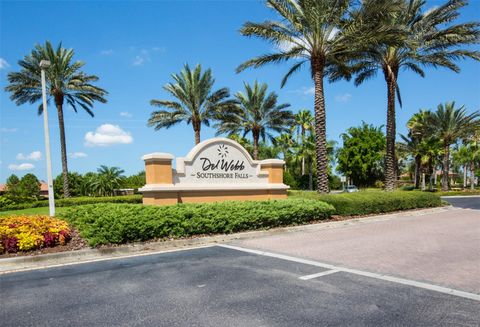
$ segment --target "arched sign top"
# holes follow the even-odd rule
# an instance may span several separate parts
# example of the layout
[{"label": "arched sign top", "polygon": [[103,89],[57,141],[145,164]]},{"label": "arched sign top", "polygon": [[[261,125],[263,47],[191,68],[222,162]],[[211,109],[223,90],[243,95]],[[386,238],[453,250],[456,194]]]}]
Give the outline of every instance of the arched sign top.
[{"label": "arched sign top", "polygon": [[195,160],[198,155],[202,153],[205,148],[218,146],[217,151],[224,157],[228,157],[229,152],[229,147],[235,148],[242,153],[245,158],[251,165],[258,164],[258,161],[253,160],[253,159],[245,148],[237,142],[231,139],[227,138],[213,138],[201,142],[191,149],[187,156],[182,159],[186,162],[188,161],[190,162]]},{"label": "arched sign top", "polygon": [[234,182],[237,183],[268,183],[268,174],[260,170],[260,161],[253,160],[248,151],[235,141],[227,138],[214,138],[202,142],[197,145],[183,158],[177,158],[177,168],[174,175],[174,181],[178,183],[196,183],[221,184]]}]

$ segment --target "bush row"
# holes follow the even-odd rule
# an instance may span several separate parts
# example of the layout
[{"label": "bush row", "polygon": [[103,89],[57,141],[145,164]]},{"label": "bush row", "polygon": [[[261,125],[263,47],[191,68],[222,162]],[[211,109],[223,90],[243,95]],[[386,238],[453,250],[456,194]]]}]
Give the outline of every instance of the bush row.
[{"label": "bush row", "polygon": [[294,199],[268,201],[224,202],[196,204],[182,204],[167,206],[147,206],[132,204],[102,204],[88,205],[69,208],[61,215],[79,230],[80,234],[93,246],[104,244],[116,244],[135,241],[144,241],[156,238],[175,238],[201,234],[230,233],[249,230],[296,224],[303,224],[311,221],[329,218],[334,212],[334,208],[330,205],[316,200]]},{"label": "bush row", "polygon": [[[128,195],[126,196],[96,197],[79,197],[56,199],[55,204],[56,207],[67,207],[79,205],[102,203],[142,203],[142,195]],[[0,211],[5,211],[27,209],[31,208],[44,207],[48,207],[48,200],[41,200],[39,201],[34,201],[30,202],[13,204],[10,202],[4,201],[6,202],[0,201]],[[2,203],[6,203],[3,206]]]},{"label": "bush row", "polygon": [[424,208],[441,206],[442,202],[439,196],[435,194],[426,192],[414,191],[407,192],[401,191],[388,192],[376,190],[370,190],[368,191],[362,191],[354,193],[349,193],[322,195],[317,194],[313,192],[298,192],[292,193],[292,197],[296,198],[301,197],[305,198],[316,199],[330,204],[335,208],[336,214],[344,216],[372,214],[420,208]]},{"label": "bush row", "polygon": [[6,253],[13,253],[19,251],[26,251],[46,247],[52,247],[58,244],[64,245],[70,238],[70,230],[66,222],[61,220],[46,216],[9,216],[5,217],[0,217],[0,254]]}]

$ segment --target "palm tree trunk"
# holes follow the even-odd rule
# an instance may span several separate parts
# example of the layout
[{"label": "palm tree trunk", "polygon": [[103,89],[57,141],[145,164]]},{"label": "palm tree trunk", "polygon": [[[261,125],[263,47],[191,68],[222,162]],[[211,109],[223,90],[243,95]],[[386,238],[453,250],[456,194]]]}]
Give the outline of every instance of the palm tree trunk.
[{"label": "palm tree trunk", "polygon": [[198,128],[197,127],[194,131],[195,135],[195,143],[196,145],[200,143],[200,129]]},{"label": "palm tree trunk", "polygon": [[442,169],[442,191],[448,191],[449,189],[449,145],[444,144],[444,155]]},{"label": "palm tree trunk", "polygon": [[471,185],[470,186],[471,190],[474,190],[475,188],[475,163],[473,160],[470,165],[470,181]]},{"label": "palm tree trunk", "polygon": [[425,174],[426,173],[422,172],[422,185],[421,190],[424,191],[425,191],[426,187],[426,183]]},{"label": "palm tree trunk", "polygon": [[467,164],[465,164],[463,168],[463,189],[466,189],[467,185]]},{"label": "palm tree trunk", "polygon": [[419,188],[420,180],[420,174],[419,174],[421,162],[420,161],[421,159],[419,155],[415,156],[415,175],[414,186],[415,188]]},{"label": "palm tree trunk", "polygon": [[68,177],[68,166],[67,157],[66,142],[65,129],[63,111],[63,105],[60,103],[64,102],[62,101],[56,104],[59,124],[60,134],[61,156],[62,162],[63,188],[63,196],[66,198],[70,197],[70,193]]},{"label": "palm tree trunk", "polygon": [[393,191],[396,187],[396,166],[395,159],[396,161],[395,150],[396,126],[395,99],[396,83],[394,79],[391,75],[385,74],[385,76],[387,83],[387,91],[388,99],[387,116],[386,139],[386,146],[385,169],[385,191]]},{"label": "palm tree trunk", "polygon": [[315,135],[316,149],[317,171],[317,191],[320,193],[329,193],[328,176],[328,158],[327,153],[326,130],[326,119],[325,104],[323,80],[324,78],[324,58],[312,58],[312,66],[315,89],[314,109],[315,115]]},{"label": "palm tree trunk", "polygon": [[253,131],[253,154],[254,160],[258,160],[259,148],[259,133],[258,133],[255,131]]},{"label": "palm tree trunk", "polygon": [[[305,159],[303,156],[302,161],[302,167],[301,167],[302,169],[301,174],[302,176],[305,175]],[[305,129],[302,123],[301,130],[302,142],[303,142],[305,135]]]},{"label": "palm tree trunk", "polygon": [[309,190],[312,191],[313,189],[313,171],[312,166],[312,162],[311,158],[308,162],[308,166],[309,182]]}]

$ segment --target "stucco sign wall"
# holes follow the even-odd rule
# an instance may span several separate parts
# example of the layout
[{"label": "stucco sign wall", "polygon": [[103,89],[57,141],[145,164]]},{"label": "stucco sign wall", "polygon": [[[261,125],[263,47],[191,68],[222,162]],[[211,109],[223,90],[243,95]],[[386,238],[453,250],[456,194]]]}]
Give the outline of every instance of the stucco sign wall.
[{"label": "stucco sign wall", "polygon": [[171,163],[174,158],[170,153],[154,153],[143,156],[146,167],[147,184],[140,190],[144,195],[144,203],[153,204],[161,204],[181,202],[194,202],[239,199],[243,200],[254,199],[265,199],[285,197],[288,188],[283,182],[283,171],[284,161],[276,159],[272,159],[257,161],[252,159],[250,155],[241,145],[234,141],[226,138],[214,138],[197,144],[185,157],[176,158],[177,169],[172,169]]}]

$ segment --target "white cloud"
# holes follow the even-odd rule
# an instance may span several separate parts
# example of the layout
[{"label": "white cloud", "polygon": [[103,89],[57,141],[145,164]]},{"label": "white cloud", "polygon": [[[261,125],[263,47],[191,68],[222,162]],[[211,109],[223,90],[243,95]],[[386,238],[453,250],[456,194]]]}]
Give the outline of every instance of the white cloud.
[{"label": "white cloud", "polygon": [[10,66],[8,62],[3,58],[0,57],[0,70],[3,69],[9,68]]},{"label": "white cloud", "polygon": [[21,163],[20,165],[12,164],[11,164],[7,167],[11,170],[21,171],[30,170],[34,169],[35,167],[33,164],[29,163]]},{"label": "white cloud", "polygon": [[108,56],[113,54],[115,52],[111,49],[105,49],[107,50],[102,50],[100,53],[101,55]]},{"label": "white cloud", "polygon": [[348,93],[344,93],[336,96],[335,99],[336,102],[340,102],[343,103],[351,101],[352,95]]},{"label": "white cloud", "polygon": [[117,125],[107,124],[103,124],[97,128],[95,132],[90,131],[85,134],[85,145],[89,147],[102,146],[108,146],[116,144],[129,144],[133,142],[133,139],[130,133],[123,130]]},{"label": "white cloud", "polygon": [[143,56],[139,55],[136,55],[134,59],[132,64],[135,66],[140,66],[144,64],[146,60],[147,59]]},{"label": "white cloud", "polygon": [[87,154],[83,152],[72,152],[74,153],[69,153],[69,157],[73,159],[82,158],[87,157]]},{"label": "white cloud", "polygon": [[18,128],[0,128],[0,132],[8,133],[13,132],[19,131],[18,130]]},{"label": "white cloud", "polygon": [[130,118],[132,117],[132,114],[128,112],[120,112],[120,115],[121,117]]},{"label": "white cloud", "polygon": [[308,88],[304,88],[303,93],[303,94],[308,95],[314,95],[315,93],[315,87],[311,86],[313,87]]},{"label": "white cloud", "polygon": [[18,153],[16,157],[17,160],[22,160],[37,161],[41,160],[42,156],[41,152],[39,151],[34,151],[27,155],[22,154],[24,153]]}]

